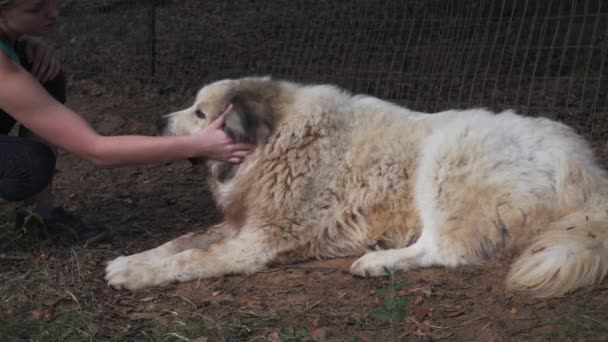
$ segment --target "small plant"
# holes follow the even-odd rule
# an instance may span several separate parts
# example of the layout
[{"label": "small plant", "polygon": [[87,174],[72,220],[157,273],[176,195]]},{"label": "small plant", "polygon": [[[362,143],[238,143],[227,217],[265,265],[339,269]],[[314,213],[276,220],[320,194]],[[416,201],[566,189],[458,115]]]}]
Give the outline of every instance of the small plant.
[{"label": "small plant", "polygon": [[388,323],[392,335],[394,335],[396,325],[406,317],[406,311],[410,304],[409,300],[404,298],[399,297],[398,292],[405,287],[405,283],[397,282],[396,277],[402,273],[401,271],[392,271],[385,268],[385,271],[389,277],[390,284],[388,288],[376,289],[376,296],[383,298],[383,303],[384,309],[370,312],[370,317]]},{"label": "small plant", "polygon": [[22,225],[18,228],[24,233],[22,234],[27,234],[29,229],[30,232],[37,229],[40,230],[46,230],[46,226],[45,226],[43,218],[38,214],[34,211],[36,206],[30,206],[21,209],[24,213],[24,217]]},{"label": "small plant", "polygon": [[10,227],[4,213],[0,217],[0,224],[6,227],[2,229],[0,235],[0,253],[15,249],[28,250],[34,249],[40,245],[42,241],[44,241],[48,238],[49,234],[41,216],[36,213],[33,206],[25,207],[20,209],[23,214],[23,220],[18,227]]},{"label": "small plant", "polygon": [[303,342],[312,341],[311,337],[309,335],[307,330],[298,330],[292,333],[288,332],[286,329],[282,329],[280,339],[281,342]]}]

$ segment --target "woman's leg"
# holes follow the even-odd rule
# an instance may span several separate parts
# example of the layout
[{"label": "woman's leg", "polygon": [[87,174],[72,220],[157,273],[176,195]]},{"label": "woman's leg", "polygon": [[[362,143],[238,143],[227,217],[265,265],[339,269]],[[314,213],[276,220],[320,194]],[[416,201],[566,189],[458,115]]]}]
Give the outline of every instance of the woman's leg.
[{"label": "woman's leg", "polygon": [[[0,140],[3,135],[7,135],[10,132],[14,126],[16,122],[12,117],[5,112],[1,110],[0,111]],[[0,206],[10,203],[10,201],[3,199],[0,194]],[[2,150],[0,150],[0,159],[2,156]]]},{"label": "woman's leg", "polygon": [[[98,241],[105,236],[105,227],[95,224],[85,224],[77,218],[67,213],[60,207],[56,206],[53,190],[53,184],[54,168],[50,178],[45,187],[44,187],[30,197],[23,200],[25,206],[35,206],[35,212],[43,218],[46,226],[50,228],[67,228],[77,231],[78,240],[88,242]],[[42,84],[46,91],[58,101],[62,103],[66,102],[66,88],[67,83],[62,70],[55,77]],[[57,152],[55,147],[48,144],[36,136],[24,126],[19,126],[19,135],[20,137],[38,141],[46,145],[56,159]],[[22,65],[26,70],[31,71],[32,65],[28,64],[25,52],[24,44],[18,44],[16,50],[22,61]],[[14,122],[6,119],[11,117],[0,111],[0,129],[2,129],[2,125],[13,128]],[[18,210],[16,221],[18,227],[23,220],[24,213]],[[0,134],[6,134],[10,128],[5,132],[0,132]],[[3,124],[3,117],[7,122]]]},{"label": "woman's leg", "polygon": [[[47,187],[31,198],[24,201],[27,206],[35,205],[44,217],[44,214],[49,215],[55,206],[55,200],[53,192],[53,180],[52,178]],[[66,93],[67,83],[63,71],[60,71],[55,77],[42,84],[46,91],[58,101],[62,103],[66,103]],[[22,65],[26,70],[31,71],[32,65],[27,62],[27,57],[25,54],[25,42],[21,42],[17,44],[16,51],[22,61]],[[19,136],[23,137],[40,139],[25,127],[21,126],[19,128]],[[49,145],[53,150],[56,155],[58,150],[53,146]]]},{"label": "woman's leg", "polygon": [[45,144],[36,140],[11,136],[0,136],[0,198],[5,201],[14,202],[23,201],[34,196],[47,187],[52,178],[55,168],[56,157],[52,150]]}]

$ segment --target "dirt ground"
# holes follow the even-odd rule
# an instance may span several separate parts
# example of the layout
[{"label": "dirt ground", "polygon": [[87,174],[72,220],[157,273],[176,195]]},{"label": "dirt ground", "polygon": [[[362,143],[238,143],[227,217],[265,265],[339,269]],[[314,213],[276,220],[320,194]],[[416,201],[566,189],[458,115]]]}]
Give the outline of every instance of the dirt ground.
[{"label": "dirt ground", "polygon": [[[506,296],[502,288],[510,261],[483,266],[452,269],[432,268],[399,274],[393,284],[388,277],[361,279],[347,273],[353,259],[314,262],[273,269],[250,276],[231,276],[133,292],[108,289],[103,278],[105,263],[113,258],[146,250],[185,233],[210,226],[221,218],[205,185],[204,173],[185,162],[101,170],[75,157],[61,153],[55,187],[59,203],[90,222],[106,224],[113,237],[95,246],[69,246],[56,239],[39,238],[33,229],[22,235],[13,230],[12,206],[0,210],[0,341],[489,341],[608,341],[608,281],[593,290],[577,292],[562,299],[542,300]],[[65,65],[87,76],[112,73],[116,81],[130,82],[129,76],[156,72],[156,77],[175,80],[164,88],[134,83],[116,88],[90,81],[71,82],[69,105],[83,113],[99,132],[107,134],[132,133],[153,134],[156,117],[186,104],[190,96],[185,89],[203,79],[259,73],[348,84],[351,90],[368,92],[431,107],[468,97],[473,104],[484,94],[508,105],[531,99],[530,106],[560,112],[560,118],[575,122],[581,109],[598,109],[576,126],[598,137],[594,145],[608,157],[605,129],[605,81],[602,77],[579,86],[581,74],[569,83],[558,79],[570,75],[569,58],[578,59],[579,49],[549,49],[549,56],[537,54],[509,49],[519,35],[502,35],[495,50],[468,54],[473,42],[482,41],[482,31],[468,28],[483,11],[483,5],[473,12],[471,2],[453,1],[447,7],[440,1],[391,1],[380,7],[369,1],[352,1],[341,7],[330,1],[314,2],[234,0],[192,1],[156,1],[156,21],[151,21],[149,1],[64,1],[66,19],[61,25],[58,40]],[[519,89],[523,77],[551,76],[539,93]],[[474,76],[469,89],[460,87],[466,74],[482,67],[496,77],[494,81]],[[392,309],[393,319],[386,321],[386,305],[401,301],[403,309]],[[403,12],[415,18],[407,35]],[[560,20],[569,21],[560,8],[571,8],[559,1]],[[442,50],[457,54],[452,58],[443,58]],[[561,46],[561,34],[552,39],[555,46]],[[455,82],[444,80],[444,73],[456,77]],[[595,35],[580,35],[590,44]],[[547,72],[536,63],[547,60]],[[513,96],[503,89],[511,87],[518,92]],[[493,56],[502,62],[484,63]],[[604,67],[604,58],[599,58],[596,66]],[[454,11],[452,21],[442,18]],[[525,30],[521,37],[536,37]],[[492,2],[481,2],[491,11]],[[571,28],[553,21],[557,28]],[[512,4],[526,11],[519,1]],[[579,61],[592,61],[592,54]],[[589,19],[586,26],[598,28]],[[575,28],[571,36],[580,37]],[[149,33],[153,24],[156,35]]]},{"label": "dirt ground", "polygon": [[[120,255],[139,252],[190,231],[207,227],[220,219],[204,182],[204,173],[185,162],[115,169],[99,169],[70,155],[61,154],[55,187],[59,202],[88,221],[106,224],[113,235],[111,239],[95,246],[77,247],[42,239],[0,250],[0,341],[13,341],[322,341],[608,341],[608,282],[591,291],[580,291],[562,299],[540,300],[507,296],[503,291],[503,281],[508,270],[508,260],[481,267],[464,267],[449,270],[437,268],[411,271],[397,276],[395,285],[386,277],[369,279],[355,278],[348,273],[351,259],[309,263],[273,269],[250,276],[231,276],[133,292],[112,290],[104,283],[104,263]],[[185,103],[187,96],[160,96],[153,91],[141,92],[147,96],[128,97],[82,81],[71,92],[70,105],[86,114],[89,121],[102,133],[154,133],[154,118]],[[406,299],[405,316],[385,322],[371,312],[385,310],[382,289],[387,289],[392,300]],[[9,209],[1,225],[5,241],[10,240],[12,217]]]}]

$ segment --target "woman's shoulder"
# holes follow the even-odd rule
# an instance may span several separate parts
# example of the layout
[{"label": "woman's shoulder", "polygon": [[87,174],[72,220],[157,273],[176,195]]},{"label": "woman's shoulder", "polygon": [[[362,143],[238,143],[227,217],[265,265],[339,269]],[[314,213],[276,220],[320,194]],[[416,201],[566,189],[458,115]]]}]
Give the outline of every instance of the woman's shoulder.
[{"label": "woman's shoulder", "polygon": [[18,64],[14,62],[8,57],[1,53],[0,54],[0,107],[7,107],[11,105],[15,105],[17,103],[22,103],[22,95],[26,93],[30,93],[32,89],[32,83],[28,80],[29,74]]},{"label": "woman's shoulder", "polygon": [[20,63],[20,58],[14,47],[13,47],[3,40],[0,40],[0,52],[1,52],[12,60],[16,63]]},{"label": "woman's shoulder", "polygon": [[16,76],[21,66],[19,65],[15,62],[8,56],[2,53],[0,53],[0,75],[4,76],[0,78],[5,79],[5,77],[12,76]]}]

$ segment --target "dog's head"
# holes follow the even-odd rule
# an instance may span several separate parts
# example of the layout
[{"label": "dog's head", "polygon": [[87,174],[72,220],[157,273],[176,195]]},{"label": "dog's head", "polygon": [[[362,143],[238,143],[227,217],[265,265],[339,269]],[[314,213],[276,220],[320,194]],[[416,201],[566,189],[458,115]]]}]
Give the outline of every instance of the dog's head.
[{"label": "dog's head", "polygon": [[232,104],[232,109],[226,116],[223,129],[237,142],[244,142],[258,145],[265,143],[274,130],[280,118],[282,95],[280,84],[267,77],[265,78],[246,78],[234,80],[224,80],[215,82],[201,88],[191,106],[185,109],[162,116],[156,124],[160,135],[190,135],[206,127],[218,117]]}]

